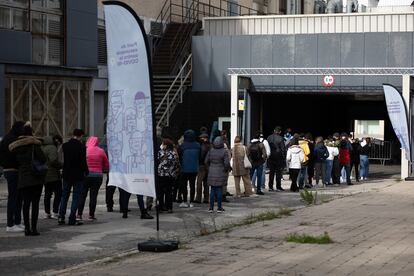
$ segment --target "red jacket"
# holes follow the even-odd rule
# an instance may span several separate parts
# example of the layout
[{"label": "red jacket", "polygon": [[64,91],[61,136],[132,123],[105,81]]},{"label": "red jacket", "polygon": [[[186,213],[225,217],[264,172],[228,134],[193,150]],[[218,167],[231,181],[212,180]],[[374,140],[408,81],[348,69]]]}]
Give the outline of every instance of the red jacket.
[{"label": "red jacket", "polygon": [[340,149],[339,152],[339,160],[340,164],[344,165],[349,164],[350,164],[350,153],[349,149]]},{"label": "red jacket", "polygon": [[109,164],[108,159],[103,149],[99,148],[98,145],[98,138],[94,136],[92,136],[88,138],[86,145],[86,155],[87,163],[89,170],[90,173],[102,173],[103,169],[107,169],[109,168]]}]

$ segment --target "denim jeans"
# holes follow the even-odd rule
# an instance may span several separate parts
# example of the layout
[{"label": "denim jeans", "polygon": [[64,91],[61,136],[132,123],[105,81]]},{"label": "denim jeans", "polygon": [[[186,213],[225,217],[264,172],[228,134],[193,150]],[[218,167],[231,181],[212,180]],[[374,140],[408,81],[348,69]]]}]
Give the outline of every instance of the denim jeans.
[{"label": "denim jeans", "polygon": [[211,186],[210,197],[210,209],[214,209],[214,205],[215,199],[217,199],[217,203],[218,209],[221,209],[222,207],[222,190],[223,190],[222,186]]},{"label": "denim jeans", "polygon": [[83,212],[86,200],[89,191],[89,215],[90,217],[94,217],[97,203],[97,199],[99,191],[101,185],[103,180],[103,176],[90,176],[86,177],[85,181],[79,202],[78,211],[78,215],[83,215]]},{"label": "denim jeans", "polygon": [[22,212],[22,202],[23,200],[21,192],[17,187],[18,183],[18,171],[5,171],[3,176],[7,179],[8,190],[7,213],[7,226],[10,227],[21,224]]},{"label": "denim jeans", "polygon": [[332,184],[331,180],[333,164],[333,160],[325,160],[325,184]]},{"label": "denim jeans", "polygon": [[340,164],[341,171],[343,168],[345,171],[345,175],[346,183],[349,184],[351,183],[350,174],[350,165],[349,163],[347,164]]},{"label": "denim jeans", "polygon": [[307,171],[308,167],[306,166],[302,166],[302,168],[300,170],[298,180],[298,185],[300,189],[302,189],[306,183],[307,177]]},{"label": "denim jeans", "polygon": [[[262,180],[261,184],[262,182],[261,186],[261,189],[265,189],[265,179],[266,169],[267,165],[266,167],[266,161],[263,165],[262,175],[261,182]],[[252,187],[256,188],[256,184],[257,172],[255,171],[252,177]]]},{"label": "denim jeans", "polygon": [[257,183],[256,188],[257,192],[261,192],[262,182],[263,166],[264,168],[263,164],[258,166],[253,166],[251,170],[250,171],[250,176],[252,179],[255,172],[257,176]]},{"label": "denim jeans", "polygon": [[367,178],[369,173],[369,160],[367,155],[360,155],[360,176],[364,178]]},{"label": "denim jeans", "polygon": [[76,219],[76,214],[78,207],[79,200],[82,192],[83,185],[83,181],[78,181],[72,182],[65,180],[63,180],[63,187],[61,203],[59,211],[59,217],[64,219],[65,217],[68,201],[71,191],[73,185],[73,193],[72,198],[71,209],[69,217],[69,223],[74,223]]}]

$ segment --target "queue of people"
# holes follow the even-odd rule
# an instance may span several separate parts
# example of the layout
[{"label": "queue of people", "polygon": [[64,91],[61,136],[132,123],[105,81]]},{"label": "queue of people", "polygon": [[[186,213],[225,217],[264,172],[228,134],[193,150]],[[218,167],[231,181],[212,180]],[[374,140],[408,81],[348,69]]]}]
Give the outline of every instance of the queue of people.
[{"label": "queue of people", "polygon": [[[244,145],[240,136],[235,136],[233,148],[230,148],[226,131],[215,131],[210,140],[206,129],[202,128],[198,136],[193,130],[185,131],[182,138],[176,144],[172,138],[167,136],[160,139],[156,156],[156,190],[160,212],[172,213],[175,201],[179,208],[190,208],[197,204],[209,204],[208,212],[213,212],[217,201],[217,213],[224,212],[223,203],[228,201],[228,196],[232,196],[227,190],[228,179],[231,171],[236,189],[234,198],[264,195],[266,169],[269,169],[268,191],[283,192],[282,183],[284,169],[288,169],[291,183],[290,190],[297,193],[300,189],[344,183],[351,185],[351,169],[354,168],[356,181],[366,180],[369,172],[369,164],[368,159],[371,148],[370,138],[361,141],[357,139],[351,140],[346,133],[336,133],[326,139],[320,136],[313,140],[311,134],[292,134],[290,128],[283,136],[281,127],[277,126],[272,134],[266,138],[258,131],[250,142]],[[45,219],[58,219],[58,224],[83,225],[85,205],[89,194],[89,206],[87,220],[92,221],[96,220],[97,197],[105,175],[109,170],[109,164],[106,152],[99,144],[98,137],[90,136],[84,145],[83,140],[84,132],[80,129],[75,129],[71,138],[65,144],[59,135],[41,138],[35,137],[30,123],[20,122],[15,123],[0,145],[0,160],[8,186],[7,225],[6,232],[23,232],[28,236],[39,235],[37,224],[39,215],[39,204],[44,185],[44,201]],[[136,195],[142,219],[154,219],[149,213],[152,206],[152,198],[147,197],[147,203],[142,195]],[[118,187],[120,211],[123,218],[128,218],[130,193]],[[113,212],[115,186],[108,186],[107,174],[106,198],[107,212]],[[72,198],[67,222],[66,215],[70,194]],[[243,190],[239,183],[243,180]],[[23,224],[21,214],[23,209]]]},{"label": "queue of people", "polygon": [[[37,227],[39,215],[39,205],[44,185],[44,203],[45,219],[57,219],[60,225],[66,224],[65,218],[70,195],[72,192],[72,200],[67,225],[82,225],[82,215],[87,196],[89,192],[89,220],[95,220],[95,212],[98,193],[103,179],[102,173],[109,168],[108,158],[103,150],[98,147],[98,139],[90,136],[85,146],[82,141],[84,133],[81,129],[74,129],[72,138],[64,144],[62,137],[58,135],[41,138],[35,136],[30,122],[16,121],[11,129],[1,142],[0,147],[0,163],[3,167],[8,186],[7,226],[6,232],[23,232],[27,236],[36,236],[40,234]],[[22,210],[24,224],[20,221]],[[59,155],[62,151],[63,158]],[[53,196],[53,204],[50,203]]]}]

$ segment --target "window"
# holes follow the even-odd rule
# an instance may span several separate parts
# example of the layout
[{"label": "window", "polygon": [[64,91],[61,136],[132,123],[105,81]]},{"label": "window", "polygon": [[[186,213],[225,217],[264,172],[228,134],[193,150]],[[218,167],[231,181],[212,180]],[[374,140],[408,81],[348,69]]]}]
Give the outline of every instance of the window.
[{"label": "window", "polygon": [[10,29],[11,27],[11,18],[10,13],[11,9],[6,7],[0,7],[0,28]]},{"label": "window", "polygon": [[62,0],[0,0],[0,28],[21,31],[30,31],[32,34],[32,53],[33,63],[39,64],[60,65],[63,63],[64,47],[63,22]]},{"label": "window", "polygon": [[103,28],[98,28],[98,64],[102,65],[106,65],[107,63],[107,53],[106,36],[105,29]]},{"label": "window", "polygon": [[31,0],[32,7],[37,8],[46,8],[52,10],[56,10],[60,11],[62,7],[61,0]]},{"label": "window", "polygon": [[162,36],[163,30],[163,23],[154,21],[151,21],[150,26],[150,34],[154,36]]},{"label": "window", "polygon": [[21,31],[27,31],[29,26],[28,23],[28,14],[27,10],[19,9],[13,9],[12,14],[12,18],[13,18],[12,22],[12,26],[11,29]]}]

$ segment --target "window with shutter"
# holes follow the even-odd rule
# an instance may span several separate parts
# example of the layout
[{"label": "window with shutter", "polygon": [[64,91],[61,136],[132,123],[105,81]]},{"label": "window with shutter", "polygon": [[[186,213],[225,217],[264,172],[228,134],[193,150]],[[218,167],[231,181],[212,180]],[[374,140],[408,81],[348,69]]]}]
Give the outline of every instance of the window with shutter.
[{"label": "window with shutter", "polygon": [[161,36],[162,34],[163,24],[159,22],[151,21],[151,26],[150,24],[151,32],[150,30],[151,35],[156,36]]},{"label": "window with shutter", "polygon": [[106,36],[105,29],[103,28],[98,28],[98,64],[101,65],[106,65],[107,63],[107,53]]}]

